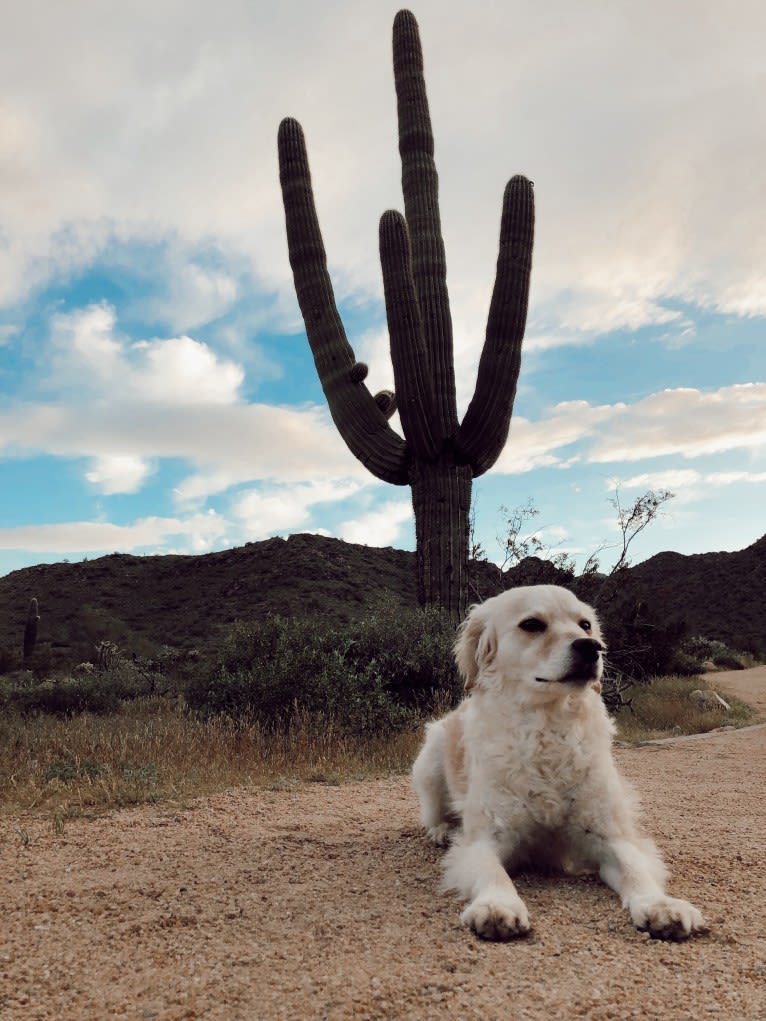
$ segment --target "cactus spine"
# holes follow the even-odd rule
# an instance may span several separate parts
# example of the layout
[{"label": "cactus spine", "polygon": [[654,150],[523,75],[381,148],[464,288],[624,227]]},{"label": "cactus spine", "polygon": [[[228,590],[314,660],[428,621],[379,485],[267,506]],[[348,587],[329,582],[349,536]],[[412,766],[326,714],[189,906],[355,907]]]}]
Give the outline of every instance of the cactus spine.
[{"label": "cactus spine", "polygon": [[40,618],[38,610],[38,602],[36,598],[31,598],[28,610],[27,618],[25,626],[23,642],[23,656],[24,660],[30,658],[34,652],[37,643],[38,625]]},{"label": "cactus spine", "polygon": [[404,9],[395,18],[392,40],[405,216],[388,210],[380,220],[379,241],[395,388],[404,439],[388,425],[389,402],[381,393],[374,397],[366,387],[336,307],[314,201],[305,142],[300,124],[290,117],[281,122],[278,141],[280,172],[290,260],[296,291],[318,373],[335,424],[352,453],[378,478],[396,485],[410,485],[415,516],[419,593],[423,605],[439,605],[457,618],[464,613],[467,594],[468,538],[472,479],[486,472],[495,462],[507,439],[515,392],[527,311],[534,225],[532,182],[517,175],[505,187],[496,278],[475,391],[462,422],[457,419],[452,330],[438,199],[438,180],[417,21]]}]

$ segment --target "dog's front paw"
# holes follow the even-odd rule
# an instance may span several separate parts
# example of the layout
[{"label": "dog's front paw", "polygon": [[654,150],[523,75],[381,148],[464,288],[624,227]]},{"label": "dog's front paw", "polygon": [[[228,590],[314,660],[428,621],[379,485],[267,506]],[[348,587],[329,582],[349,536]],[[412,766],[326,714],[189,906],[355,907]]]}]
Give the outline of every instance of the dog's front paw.
[{"label": "dog's front paw", "polygon": [[445,822],[432,827],[427,828],[427,834],[429,838],[436,846],[445,847],[450,843],[450,836],[452,829],[451,823]]},{"label": "dog's front paw", "polygon": [[479,937],[490,940],[508,940],[525,936],[529,933],[530,927],[527,909],[523,902],[515,893],[511,894],[501,889],[495,889],[479,896],[466,907],[460,917],[461,921],[472,929]]},{"label": "dog's front paw", "polygon": [[709,931],[701,912],[685,900],[664,896],[660,898],[641,898],[631,903],[630,909],[633,922],[639,930],[648,932],[652,938],[677,941],[685,940],[693,935],[705,933]]}]

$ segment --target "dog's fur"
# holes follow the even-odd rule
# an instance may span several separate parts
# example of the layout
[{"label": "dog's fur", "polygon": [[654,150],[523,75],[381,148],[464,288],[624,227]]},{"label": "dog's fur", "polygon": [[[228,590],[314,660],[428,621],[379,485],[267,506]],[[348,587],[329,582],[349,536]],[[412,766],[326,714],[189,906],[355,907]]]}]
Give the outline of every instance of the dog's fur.
[{"label": "dog's fur", "polygon": [[530,930],[528,912],[507,872],[525,864],[575,873],[596,871],[621,898],[636,927],[660,938],[681,939],[705,930],[704,918],[692,904],[664,894],[666,871],[656,846],[638,827],[636,796],[616,770],[611,749],[614,727],[600,698],[603,644],[596,613],[563,587],[543,585],[515,588],[472,608],[460,630],[454,653],[469,696],[451,714],[427,726],[426,740],[413,766],[413,782],[420,801],[421,821],[433,842],[451,845],[445,859],[445,886],[470,901],[460,919],[485,939],[507,939],[524,935]]}]

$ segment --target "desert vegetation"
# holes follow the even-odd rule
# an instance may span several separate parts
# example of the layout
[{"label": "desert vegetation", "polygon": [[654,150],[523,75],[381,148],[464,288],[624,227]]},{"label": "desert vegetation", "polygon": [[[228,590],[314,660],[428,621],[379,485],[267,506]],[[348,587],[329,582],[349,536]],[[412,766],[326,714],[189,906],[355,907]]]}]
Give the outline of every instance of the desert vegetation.
[{"label": "desert vegetation", "polygon": [[[449,616],[435,609],[404,610],[389,596],[357,620],[343,624],[315,615],[286,617],[274,614],[231,624],[217,649],[203,655],[163,647],[152,659],[128,652],[106,639],[93,646],[92,660],[70,669],[25,669],[23,664],[0,675],[0,788],[4,810],[45,809],[58,826],[71,814],[155,800],[185,801],[203,792],[238,785],[284,787],[303,780],[329,783],[406,771],[415,756],[425,718],[456,703],[462,694],[451,653],[455,628]],[[721,714],[700,711],[689,702],[688,693],[702,684],[698,673],[711,663],[747,665],[750,661],[717,643],[696,638],[675,649],[685,675],[634,683],[612,666],[607,689],[624,740],[697,732],[722,725]],[[747,707],[735,703],[725,722],[741,725],[750,718]]]}]

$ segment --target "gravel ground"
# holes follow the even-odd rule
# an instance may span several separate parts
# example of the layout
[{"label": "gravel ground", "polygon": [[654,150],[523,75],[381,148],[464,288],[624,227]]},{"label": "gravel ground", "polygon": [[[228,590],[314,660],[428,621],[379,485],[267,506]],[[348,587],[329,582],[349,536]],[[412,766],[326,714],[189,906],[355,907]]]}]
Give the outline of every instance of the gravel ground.
[{"label": "gravel ground", "polygon": [[[671,893],[694,901],[707,916],[712,933],[683,944],[663,944],[635,931],[613,893],[594,880],[522,875],[517,884],[529,907],[535,929],[529,939],[509,944],[481,943],[459,925],[457,899],[437,893],[440,852],[430,847],[417,829],[415,800],[406,777],[335,786],[313,784],[277,791],[232,790],[181,809],[160,805],[69,821],[62,833],[54,833],[49,820],[28,816],[0,821],[0,862],[3,878],[0,935],[0,1018],[4,1021],[103,1021],[114,1018],[223,1021],[290,1019],[577,1018],[766,1019],[766,727],[755,728],[616,750],[620,767],[641,791],[647,823],[672,869]],[[766,668],[715,677],[716,688],[743,697],[766,715]]]}]

